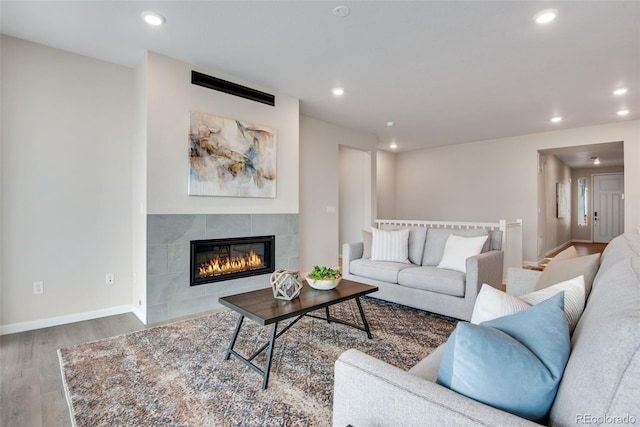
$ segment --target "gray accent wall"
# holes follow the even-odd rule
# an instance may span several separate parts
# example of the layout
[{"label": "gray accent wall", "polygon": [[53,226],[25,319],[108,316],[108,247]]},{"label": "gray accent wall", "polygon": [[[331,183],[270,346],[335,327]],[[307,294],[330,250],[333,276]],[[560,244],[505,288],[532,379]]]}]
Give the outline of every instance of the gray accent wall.
[{"label": "gray accent wall", "polygon": [[219,308],[218,297],[269,287],[269,274],[218,282],[196,286],[189,285],[190,252],[190,240],[275,235],[276,269],[299,270],[298,214],[216,214],[212,215],[198,214],[149,214],[147,218],[147,324],[185,316]]}]

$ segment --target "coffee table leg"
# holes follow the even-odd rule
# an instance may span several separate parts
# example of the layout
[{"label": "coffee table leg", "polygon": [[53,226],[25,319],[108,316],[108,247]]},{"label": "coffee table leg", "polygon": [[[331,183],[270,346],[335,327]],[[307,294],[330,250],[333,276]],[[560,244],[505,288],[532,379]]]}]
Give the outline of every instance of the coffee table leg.
[{"label": "coffee table leg", "polygon": [[373,338],[372,337],[367,320],[366,319],[359,297],[355,298],[361,317],[364,326],[365,332],[366,332],[369,339]]},{"label": "coffee table leg", "polygon": [[230,343],[225,357],[225,361],[230,359],[231,350],[232,351],[236,341],[241,327],[244,319],[244,317],[242,314],[238,320],[238,321],[234,332]]},{"label": "coffee table leg", "polygon": [[272,329],[269,346],[267,347],[266,363],[263,380],[262,388],[265,389],[267,388],[269,378],[270,370],[275,342],[278,322],[273,324]]},{"label": "coffee table leg", "polygon": [[331,323],[331,320],[330,313],[328,305],[326,308],[325,306],[326,312],[326,316],[328,324],[329,323]]}]

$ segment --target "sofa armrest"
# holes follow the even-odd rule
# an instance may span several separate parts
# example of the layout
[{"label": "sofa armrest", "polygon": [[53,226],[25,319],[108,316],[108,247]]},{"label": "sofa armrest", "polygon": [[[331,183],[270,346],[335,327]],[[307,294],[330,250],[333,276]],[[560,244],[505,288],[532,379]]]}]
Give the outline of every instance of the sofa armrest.
[{"label": "sofa armrest", "polygon": [[444,426],[496,426],[500,425],[519,426],[539,426],[529,421],[470,399],[451,390],[422,378],[410,374],[396,367],[354,349],[343,352],[335,364],[333,411],[333,425],[343,427],[350,424],[356,426],[401,426],[405,427]]},{"label": "sofa armrest", "polygon": [[356,242],[354,243],[344,243],[342,250],[342,272],[343,276],[350,274],[349,267],[350,269],[350,262],[353,260],[362,258],[363,253],[364,249],[364,242]]},{"label": "sofa armrest", "polygon": [[466,259],[466,282],[465,299],[471,296],[473,303],[483,284],[488,284],[498,289],[502,287],[504,252],[500,250],[492,250]]},{"label": "sofa armrest", "polygon": [[508,294],[515,296],[519,296],[535,291],[535,286],[542,272],[541,271],[517,268],[509,268],[507,274],[506,290]]}]

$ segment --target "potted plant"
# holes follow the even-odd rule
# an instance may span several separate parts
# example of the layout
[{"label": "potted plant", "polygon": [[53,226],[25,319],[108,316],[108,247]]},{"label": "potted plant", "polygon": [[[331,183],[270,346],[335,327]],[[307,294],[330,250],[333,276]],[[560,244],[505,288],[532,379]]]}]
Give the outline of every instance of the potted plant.
[{"label": "potted plant", "polygon": [[324,266],[317,266],[316,264],[306,277],[308,284],[313,288],[323,290],[333,289],[337,286],[341,279],[341,271],[339,270]]}]

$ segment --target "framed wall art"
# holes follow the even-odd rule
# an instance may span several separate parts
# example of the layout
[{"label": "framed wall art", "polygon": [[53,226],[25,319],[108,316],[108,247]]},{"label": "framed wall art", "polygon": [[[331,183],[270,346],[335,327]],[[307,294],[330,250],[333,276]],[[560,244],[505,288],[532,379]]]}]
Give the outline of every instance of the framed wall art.
[{"label": "framed wall art", "polygon": [[560,219],[568,216],[569,210],[569,197],[567,185],[563,183],[556,183],[556,217]]},{"label": "framed wall art", "polygon": [[269,126],[258,125],[235,119],[227,118],[205,113],[191,111],[190,116],[189,145],[189,171],[188,194],[195,196],[256,197],[269,198],[276,198],[276,189],[277,131]]}]

